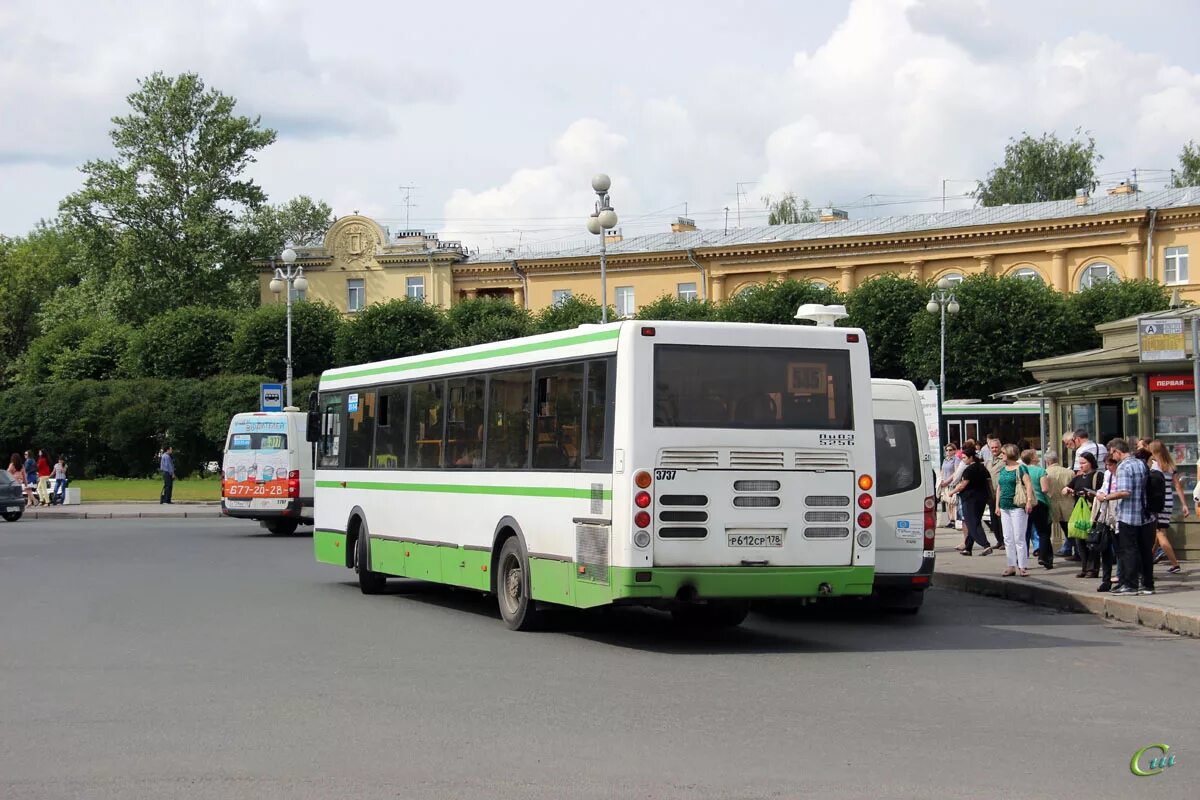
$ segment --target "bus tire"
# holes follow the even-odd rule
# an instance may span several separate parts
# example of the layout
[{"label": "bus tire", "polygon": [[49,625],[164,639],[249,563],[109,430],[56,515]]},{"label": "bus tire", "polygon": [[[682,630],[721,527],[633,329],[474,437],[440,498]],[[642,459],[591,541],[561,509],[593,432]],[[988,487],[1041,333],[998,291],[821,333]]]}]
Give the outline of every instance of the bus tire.
[{"label": "bus tire", "polygon": [[363,594],[374,595],[383,593],[386,585],[386,577],[382,574],[371,571],[369,567],[370,561],[368,528],[365,519],[360,523],[355,542],[355,570],[357,574],[359,587]]},{"label": "bus tire", "polygon": [[923,604],[925,591],[908,591],[906,592],[896,592],[883,594],[880,598],[880,604],[883,610],[893,613],[905,615],[915,615],[919,613]]},{"label": "bus tire", "polygon": [[298,526],[297,520],[271,520],[265,523],[266,529],[272,534],[276,535],[289,536],[294,534]]},{"label": "bus tire", "polygon": [[540,615],[535,602],[530,596],[530,581],[528,560],[523,554],[519,539],[514,536],[507,539],[502,546],[497,561],[496,588],[497,601],[501,615],[508,628],[517,631],[528,631],[537,629],[540,619]]},{"label": "bus tire", "polygon": [[23,516],[23,511],[19,511],[17,512],[4,512],[2,515],[3,519],[8,522],[15,522],[19,520]]},{"label": "bus tire", "polygon": [[750,607],[747,601],[725,601],[723,602],[711,602],[704,604],[686,604],[675,606],[671,611],[674,622],[680,626],[692,628],[729,628],[739,626],[747,617]]}]

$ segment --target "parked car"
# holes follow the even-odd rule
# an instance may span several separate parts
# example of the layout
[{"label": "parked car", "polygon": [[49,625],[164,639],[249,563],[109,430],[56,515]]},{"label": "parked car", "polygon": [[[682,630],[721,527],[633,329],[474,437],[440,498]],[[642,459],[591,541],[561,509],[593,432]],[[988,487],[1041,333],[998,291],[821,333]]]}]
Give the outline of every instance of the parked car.
[{"label": "parked car", "polygon": [[20,519],[24,512],[26,505],[23,486],[5,471],[0,471],[0,517],[9,522],[14,522]]}]

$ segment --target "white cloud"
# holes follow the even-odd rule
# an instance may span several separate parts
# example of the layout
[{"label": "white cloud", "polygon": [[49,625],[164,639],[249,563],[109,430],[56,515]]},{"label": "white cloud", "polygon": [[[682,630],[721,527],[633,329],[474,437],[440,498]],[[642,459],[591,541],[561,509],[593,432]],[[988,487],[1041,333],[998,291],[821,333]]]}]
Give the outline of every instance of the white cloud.
[{"label": "white cloud", "polygon": [[[590,187],[590,176],[605,170],[613,180],[614,206],[618,194],[622,202],[636,202],[638,188],[623,168],[626,137],[610,131],[606,124],[594,119],[581,119],[572,123],[551,145],[548,164],[539,167],[518,169],[501,185],[476,192],[466,189],[456,189],[444,206],[448,223],[445,235],[484,249],[512,246],[523,240],[519,228],[537,229],[543,238],[563,237],[582,238],[586,219],[596,198]],[[466,234],[455,231],[456,224],[468,223],[479,232]],[[491,230],[485,232],[479,222],[496,221]]]}]

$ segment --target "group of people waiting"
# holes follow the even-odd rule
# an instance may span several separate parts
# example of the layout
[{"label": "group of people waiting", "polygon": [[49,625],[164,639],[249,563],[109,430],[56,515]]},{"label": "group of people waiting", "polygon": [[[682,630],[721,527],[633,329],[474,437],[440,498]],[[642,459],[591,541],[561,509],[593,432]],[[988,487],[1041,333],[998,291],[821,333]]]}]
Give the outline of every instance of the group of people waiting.
[{"label": "group of people waiting", "polygon": [[[1125,439],[1115,438],[1105,446],[1090,440],[1086,431],[1078,430],[1063,437],[1064,450],[1074,450],[1073,470],[1060,465],[1058,455],[1050,450],[1041,460],[1034,449],[1004,444],[994,435],[982,446],[969,439],[960,448],[953,442],[946,447],[939,487],[953,526],[956,519],[961,519],[965,541],[955,549],[969,557],[977,544],[987,556],[995,550],[1005,551],[1007,563],[1003,576],[1027,576],[1030,552],[1045,569],[1053,569],[1055,555],[1080,564],[1078,578],[1100,578],[1097,591],[1124,594],[1154,594],[1154,564],[1169,560],[1168,573],[1177,574],[1181,569],[1167,534],[1177,501],[1183,517],[1190,513],[1173,458],[1163,442],[1139,440],[1132,449]],[[1069,525],[1079,503],[1086,521],[1074,535]],[[1056,552],[1052,543],[1052,523],[1057,523],[1063,534],[1063,548]],[[982,522],[984,509],[989,510],[991,530],[997,544],[989,544]],[[1162,492],[1158,503],[1148,500],[1154,482]],[[1115,566],[1118,580],[1111,578]]]},{"label": "group of people waiting", "polygon": [[52,464],[44,451],[38,449],[36,459],[31,450],[26,450],[23,459],[20,453],[12,453],[7,473],[24,488],[26,506],[49,505],[63,503],[68,482],[66,457],[61,456]]}]

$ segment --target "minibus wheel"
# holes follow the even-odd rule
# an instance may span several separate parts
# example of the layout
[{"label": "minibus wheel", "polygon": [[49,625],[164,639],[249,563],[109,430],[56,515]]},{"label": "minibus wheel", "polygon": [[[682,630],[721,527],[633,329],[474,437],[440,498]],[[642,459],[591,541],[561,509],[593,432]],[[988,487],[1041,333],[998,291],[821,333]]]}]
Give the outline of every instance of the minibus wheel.
[{"label": "minibus wheel", "polygon": [[298,521],[294,520],[272,520],[265,523],[268,532],[275,535],[289,536],[295,533],[298,526]]}]

